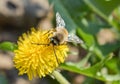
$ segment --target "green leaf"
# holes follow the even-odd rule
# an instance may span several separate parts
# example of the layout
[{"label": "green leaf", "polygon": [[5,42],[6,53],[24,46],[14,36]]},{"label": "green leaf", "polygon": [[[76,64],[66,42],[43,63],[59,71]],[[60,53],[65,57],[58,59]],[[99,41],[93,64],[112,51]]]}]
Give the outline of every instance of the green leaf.
[{"label": "green leaf", "polygon": [[14,51],[16,48],[17,50],[17,45],[13,43],[9,42],[3,42],[1,43],[0,44],[0,50],[1,50]]},{"label": "green leaf", "polygon": [[120,73],[119,64],[120,66],[119,61],[120,63],[120,59],[116,58],[118,57],[114,57],[111,59],[107,62],[106,62],[105,66],[106,65],[110,72],[111,73],[113,74]]},{"label": "green leaf", "polygon": [[78,36],[82,37],[82,38],[87,46],[89,47],[94,44],[95,44],[95,41],[93,35],[89,34],[85,32],[82,32],[84,31],[79,28],[77,28],[77,32],[76,30]]},{"label": "green leaf", "polygon": [[83,0],[90,8],[104,18],[107,18],[116,7],[120,5],[120,0]]},{"label": "green leaf", "polygon": [[77,73],[90,77],[94,78],[104,81],[108,80],[107,79],[103,77],[105,76],[99,75],[98,74],[98,73],[105,63],[106,62],[112,57],[108,56],[96,64],[88,68],[85,68],[79,67],[74,63],[69,62],[69,63],[62,64],[61,67],[62,68],[66,70],[67,70]]},{"label": "green leaf", "polygon": [[105,21],[114,28],[116,28],[116,29],[120,27],[117,25],[117,24],[110,20],[111,19],[107,17],[111,16],[109,15],[112,14],[113,10],[119,6],[120,4],[120,0],[83,0],[91,9],[93,11],[97,14],[102,17],[103,20],[104,18],[104,22]]}]

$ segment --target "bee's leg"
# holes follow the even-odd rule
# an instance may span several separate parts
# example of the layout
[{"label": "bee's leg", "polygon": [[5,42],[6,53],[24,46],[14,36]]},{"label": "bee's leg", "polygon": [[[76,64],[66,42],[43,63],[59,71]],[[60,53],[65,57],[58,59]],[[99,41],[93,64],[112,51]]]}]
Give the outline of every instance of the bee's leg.
[{"label": "bee's leg", "polygon": [[49,37],[51,33],[52,35],[53,31],[52,30],[48,30],[44,35],[48,34]]},{"label": "bee's leg", "polygon": [[67,43],[67,41],[65,41],[65,42],[59,45],[59,46],[62,45],[66,45]]},{"label": "bee's leg", "polygon": [[46,40],[49,41],[49,39],[52,37],[50,37],[52,33],[53,35],[53,31],[52,30],[48,30],[47,32],[42,35],[47,35],[47,36]]},{"label": "bee's leg", "polygon": [[56,60],[59,66],[59,62],[55,51],[54,45],[53,44],[53,49],[56,59]]},{"label": "bee's leg", "polygon": [[50,34],[50,31],[52,30],[48,30],[45,34],[44,32],[44,35],[49,34]]}]

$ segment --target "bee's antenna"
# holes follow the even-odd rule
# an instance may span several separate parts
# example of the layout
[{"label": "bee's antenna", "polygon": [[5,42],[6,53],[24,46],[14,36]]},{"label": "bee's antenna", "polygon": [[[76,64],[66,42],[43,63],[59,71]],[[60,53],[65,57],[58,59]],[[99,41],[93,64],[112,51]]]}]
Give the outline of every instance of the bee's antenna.
[{"label": "bee's antenna", "polygon": [[53,49],[56,59],[57,63],[59,64],[59,63],[55,50],[54,46],[53,44]]},{"label": "bee's antenna", "polygon": [[48,44],[43,44],[37,43],[33,43],[31,44],[40,45],[50,45]]}]

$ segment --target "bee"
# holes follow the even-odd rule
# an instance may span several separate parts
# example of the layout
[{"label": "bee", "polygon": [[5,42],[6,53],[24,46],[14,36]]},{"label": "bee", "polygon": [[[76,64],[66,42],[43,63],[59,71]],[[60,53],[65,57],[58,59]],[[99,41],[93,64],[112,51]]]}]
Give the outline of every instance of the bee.
[{"label": "bee", "polygon": [[[70,35],[65,27],[65,23],[60,14],[57,12],[56,15],[56,25],[55,32],[53,32],[53,36],[49,38],[50,42],[51,43],[45,44],[33,43],[31,44],[44,45],[50,46],[48,45],[52,44],[53,48],[53,51],[55,55],[57,63],[59,64],[58,57],[57,59],[56,51],[54,46],[66,44],[64,43],[69,42],[79,43],[83,43],[83,42],[80,38],[79,40],[79,36],[78,38],[77,36],[72,34]],[[49,31],[46,33],[51,33]]]},{"label": "bee", "polygon": [[58,61],[54,46],[57,45],[61,45],[67,42],[81,43],[83,43],[83,42],[80,38],[79,40],[79,36],[78,38],[77,36],[72,34],[70,35],[65,27],[65,23],[60,14],[57,12],[56,15],[56,25],[55,32],[54,32],[52,37],[50,39],[50,43],[54,44],[53,45],[53,51],[54,51],[57,63],[59,64],[59,61]]},{"label": "bee", "polygon": [[60,14],[57,12],[56,15],[56,26],[54,34],[53,32],[53,37],[50,38],[50,42],[54,45],[58,45],[63,44],[66,42],[71,42],[78,43],[82,43],[84,42],[80,39],[78,39],[80,38],[73,34],[70,35],[65,27],[65,23]]}]

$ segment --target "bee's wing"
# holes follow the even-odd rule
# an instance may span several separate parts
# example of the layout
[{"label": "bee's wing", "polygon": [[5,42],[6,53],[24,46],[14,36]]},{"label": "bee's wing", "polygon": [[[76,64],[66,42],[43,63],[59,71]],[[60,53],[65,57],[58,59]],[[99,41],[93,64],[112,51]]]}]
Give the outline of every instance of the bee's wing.
[{"label": "bee's wing", "polygon": [[78,36],[71,34],[72,35],[68,35],[68,40],[66,41],[70,42],[79,43],[83,43],[83,42]]},{"label": "bee's wing", "polygon": [[57,12],[56,15],[56,24],[57,28],[59,28],[63,27],[64,28],[65,27],[65,23],[60,14]]}]

